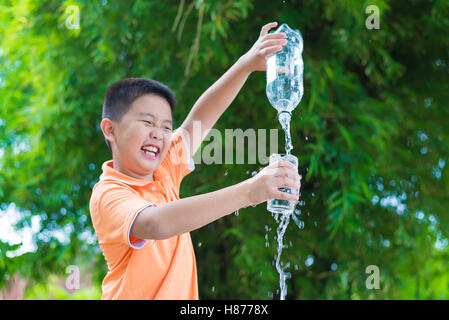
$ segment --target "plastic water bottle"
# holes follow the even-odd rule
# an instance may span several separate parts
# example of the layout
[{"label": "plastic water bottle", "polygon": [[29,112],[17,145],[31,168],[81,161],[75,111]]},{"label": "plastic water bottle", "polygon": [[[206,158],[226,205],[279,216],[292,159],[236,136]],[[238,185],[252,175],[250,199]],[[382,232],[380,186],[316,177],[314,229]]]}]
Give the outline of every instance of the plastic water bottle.
[{"label": "plastic water bottle", "polygon": [[292,30],[288,25],[284,23],[274,33],[286,33],[287,44],[281,50],[273,54],[268,57],[266,68],[266,93],[269,100],[272,105],[278,112],[278,117],[280,121],[283,116],[290,123],[291,113],[299,103],[303,95],[303,61],[302,57],[303,45],[303,39],[299,30]]}]

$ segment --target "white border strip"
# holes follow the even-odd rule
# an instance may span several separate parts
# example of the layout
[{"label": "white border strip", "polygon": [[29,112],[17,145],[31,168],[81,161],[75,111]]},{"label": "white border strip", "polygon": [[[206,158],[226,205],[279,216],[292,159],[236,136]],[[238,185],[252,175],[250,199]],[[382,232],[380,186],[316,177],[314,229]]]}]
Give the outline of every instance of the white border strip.
[{"label": "white border strip", "polygon": [[130,239],[130,231],[134,222],[134,221],[140,212],[144,210],[144,209],[155,205],[151,203],[142,208],[136,212],[134,217],[129,227],[128,231],[128,235],[127,240],[128,238],[128,244],[134,249],[140,249],[146,244],[148,240],[146,239],[142,239],[134,244],[131,244]]}]

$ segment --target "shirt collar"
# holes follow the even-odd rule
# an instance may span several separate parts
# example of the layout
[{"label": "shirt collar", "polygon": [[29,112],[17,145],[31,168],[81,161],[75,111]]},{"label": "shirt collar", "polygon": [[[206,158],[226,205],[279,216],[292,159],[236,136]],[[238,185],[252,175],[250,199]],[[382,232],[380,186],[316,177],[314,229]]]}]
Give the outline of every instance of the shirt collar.
[{"label": "shirt collar", "polygon": [[161,165],[154,171],[153,175],[154,181],[151,181],[139,179],[129,176],[113,168],[113,160],[110,160],[103,163],[102,168],[103,172],[100,177],[100,180],[113,180],[122,182],[128,185],[134,185],[143,187],[144,186],[154,183],[159,180],[164,176],[160,170]]}]

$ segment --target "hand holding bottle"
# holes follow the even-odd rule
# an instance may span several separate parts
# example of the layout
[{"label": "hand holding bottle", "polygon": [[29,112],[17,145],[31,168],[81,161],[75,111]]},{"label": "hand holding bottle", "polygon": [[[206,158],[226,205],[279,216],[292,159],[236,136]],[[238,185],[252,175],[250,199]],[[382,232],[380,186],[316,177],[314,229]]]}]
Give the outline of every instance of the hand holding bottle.
[{"label": "hand holding bottle", "polygon": [[249,72],[258,71],[266,71],[266,63],[269,55],[273,53],[278,52],[282,50],[283,46],[287,44],[286,35],[285,33],[274,33],[268,34],[269,30],[277,26],[277,22],[271,22],[271,23],[264,25],[261,30],[259,37],[250,50],[241,57],[242,61]]}]

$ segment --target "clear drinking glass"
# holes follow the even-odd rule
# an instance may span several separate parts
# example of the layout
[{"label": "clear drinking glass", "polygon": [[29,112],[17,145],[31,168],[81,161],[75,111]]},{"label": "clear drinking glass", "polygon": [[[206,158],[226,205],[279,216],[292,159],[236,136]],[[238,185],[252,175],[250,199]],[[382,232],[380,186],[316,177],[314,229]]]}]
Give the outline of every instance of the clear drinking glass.
[{"label": "clear drinking glass", "polygon": [[[293,212],[298,201],[293,201],[277,199],[273,199],[268,201],[267,202],[267,210],[273,213],[280,213],[287,214]],[[271,154],[269,160],[270,164],[274,163],[280,160],[288,161],[293,164],[298,168],[298,159],[296,156],[289,154]],[[286,187],[282,187],[278,190],[291,194],[294,193],[299,196],[299,190]]]}]

